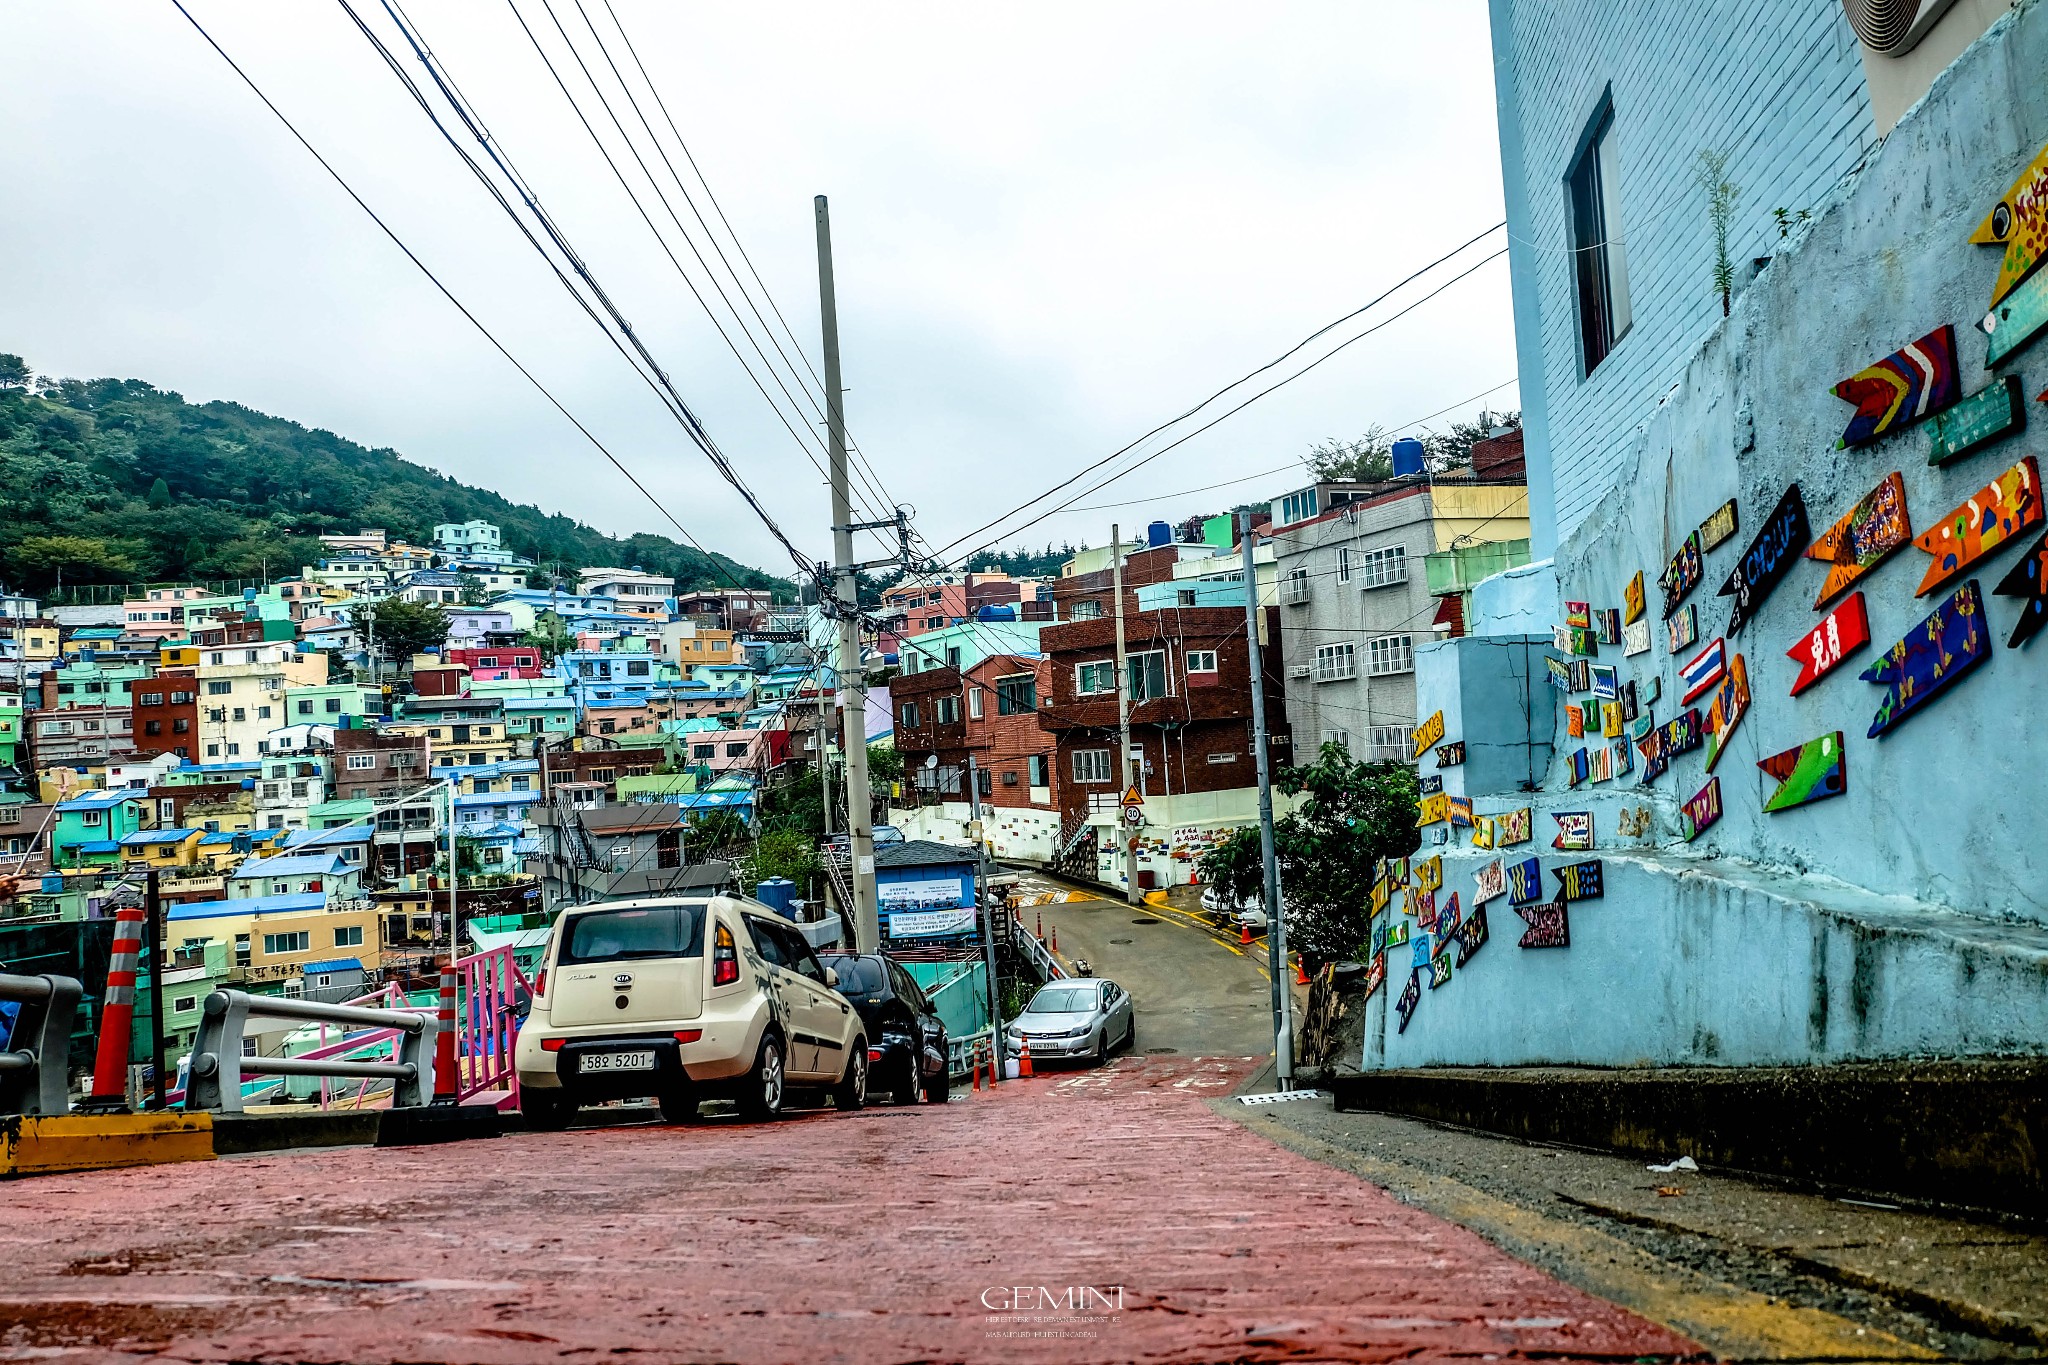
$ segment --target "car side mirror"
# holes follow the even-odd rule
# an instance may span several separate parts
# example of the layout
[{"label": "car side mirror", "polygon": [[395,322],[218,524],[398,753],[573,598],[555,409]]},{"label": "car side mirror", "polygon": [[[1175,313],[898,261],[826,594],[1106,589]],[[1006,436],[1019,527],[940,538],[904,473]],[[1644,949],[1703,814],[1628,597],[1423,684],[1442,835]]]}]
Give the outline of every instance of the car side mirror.
[{"label": "car side mirror", "polygon": [[824,970],[824,980],[828,988],[838,988],[839,978],[836,968],[827,966]]}]

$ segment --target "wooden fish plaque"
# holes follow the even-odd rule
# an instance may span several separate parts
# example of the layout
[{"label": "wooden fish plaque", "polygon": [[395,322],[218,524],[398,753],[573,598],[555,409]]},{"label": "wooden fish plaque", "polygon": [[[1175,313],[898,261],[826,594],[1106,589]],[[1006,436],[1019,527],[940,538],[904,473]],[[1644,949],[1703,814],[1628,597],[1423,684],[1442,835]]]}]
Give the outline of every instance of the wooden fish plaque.
[{"label": "wooden fish plaque", "polygon": [[1471,915],[1452,933],[1459,950],[1457,964],[1460,969],[1465,968],[1488,939],[1488,930],[1486,912],[1484,906],[1476,906]]},{"label": "wooden fish plaque", "polygon": [[1757,766],[1780,784],[1764,804],[1764,811],[1775,813],[1843,794],[1846,790],[1846,757],[1842,733],[1837,730],[1759,761]]},{"label": "wooden fish plaque", "polygon": [[1471,846],[1476,849],[1491,850],[1497,845],[1497,822],[1494,816],[1478,815],[1472,821]]},{"label": "wooden fish plaque", "polygon": [[1562,692],[1569,692],[1571,688],[1571,672],[1570,665],[1564,661],[1553,657],[1545,656],[1549,682],[1552,687]]},{"label": "wooden fish plaque", "polygon": [[1510,846],[1531,841],[1532,835],[1533,810],[1529,806],[1503,813],[1497,817],[1497,832],[1501,846]]},{"label": "wooden fish plaque", "polygon": [[1997,303],[1978,325],[1988,336],[1986,367],[1995,367],[2033,342],[2048,326],[2048,271],[2037,270]]},{"label": "wooden fish plaque", "polygon": [[1515,906],[1516,912],[1528,926],[1517,945],[1523,949],[1564,948],[1569,946],[1568,904],[1560,900],[1555,902]]},{"label": "wooden fish plaque", "polygon": [[2041,524],[2043,517],[2039,475],[2035,458],[2028,455],[1916,539],[1915,546],[1933,557],[1915,596],[1923,596],[1944,586],[2014,538]]},{"label": "wooden fish plaque", "polygon": [[1620,610],[1611,608],[1598,610],[1595,614],[1595,631],[1598,642],[1604,645],[1616,645],[1621,643],[1622,624]]},{"label": "wooden fish plaque", "polygon": [[1452,979],[1454,967],[1451,956],[1440,951],[1433,959],[1430,966],[1430,983],[1433,990],[1448,984]]},{"label": "wooden fish plaque", "polygon": [[1447,821],[1449,817],[1449,795],[1440,792],[1419,799],[1418,828]]},{"label": "wooden fish plaque", "polygon": [[1624,657],[1632,657],[1649,651],[1651,647],[1651,637],[1650,624],[1646,619],[1641,619],[1623,626],[1622,643]]},{"label": "wooden fish plaque", "polygon": [[1699,526],[1702,550],[1709,552],[1733,537],[1738,531],[1737,500],[1731,499],[1718,508]]},{"label": "wooden fish plaque", "polygon": [[1363,999],[1369,1000],[1384,984],[1386,968],[1385,952],[1381,951],[1374,954],[1367,970]]},{"label": "wooden fish plaque", "polygon": [[1410,931],[1407,919],[1391,919],[1386,926],[1384,947],[1391,948],[1409,942]]},{"label": "wooden fish plaque", "polygon": [[1589,755],[1586,748],[1582,747],[1569,756],[1570,785],[1575,787],[1586,782],[1590,775]]},{"label": "wooden fish plaque", "polygon": [[1816,609],[1839,595],[1883,559],[1913,539],[1902,475],[1893,471],[1805,550],[1805,556],[1831,566],[1814,603]]},{"label": "wooden fish plaque", "polygon": [[1705,767],[1710,774],[1724,753],[1734,730],[1747,713],[1750,697],[1744,656],[1737,654],[1732,657],[1703,722],[1707,733]]},{"label": "wooden fish plaque", "polygon": [[1856,406],[1856,412],[1839,441],[1841,448],[1865,444],[1953,405],[1960,397],[1953,325],[1944,325],[1834,386],[1833,393]]},{"label": "wooden fish plaque", "polygon": [[1441,769],[1462,764],[1465,760],[1465,744],[1462,740],[1439,746],[1435,752],[1437,768]]},{"label": "wooden fish plaque", "polygon": [[1543,894],[1541,860],[1533,856],[1507,868],[1511,903],[1520,904],[1536,900]]},{"label": "wooden fish plaque", "polygon": [[1788,652],[1788,656],[1801,664],[1800,672],[1793,682],[1790,695],[1797,696],[1870,642],[1865,600],[1860,590],[1845,599]]},{"label": "wooden fish plaque", "polygon": [[1472,803],[1470,797],[1458,796],[1451,796],[1448,801],[1447,816],[1450,825],[1455,828],[1470,828],[1473,822]]},{"label": "wooden fish plaque", "polygon": [[1598,899],[1604,896],[1601,860],[1589,860],[1551,869],[1552,874],[1559,882],[1557,899],[1569,902]]},{"label": "wooden fish plaque", "polygon": [[1591,811],[1552,812],[1559,829],[1553,840],[1553,848],[1559,851],[1591,851],[1594,847],[1594,821]]},{"label": "wooden fish plaque", "polygon": [[1970,579],[1860,675],[1862,679],[1887,688],[1866,737],[1883,736],[1945,692],[1990,657],[1992,646],[1977,580]]},{"label": "wooden fish plaque", "polygon": [[1424,796],[1436,794],[1443,791],[1443,779],[1440,775],[1430,774],[1419,777],[1419,795]]},{"label": "wooden fish plaque", "polygon": [[1437,954],[1442,953],[1452,932],[1461,925],[1462,917],[1458,895],[1454,892],[1438,910],[1433,931],[1434,939],[1432,951]]},{"label": "wooden fish plaque", "polygon": [[2025,409],[2021,381],[2017,375],[2008,375],[1933,418],[1929,425],[1931,440],[1928,464],[1937,466],[1952,463],[1994,441],[2022,430],[2025,423]]},{"label": "wooden fish plaque", "polygon": [[1972,243],[2001,246],[2004,254],[1991,298],[1994,306],[2023,281],[2048,254],[2048,147],[2043,148],[1999,199],[1969,238]]},{"label": "wooden fish plaque", "polygon": [[1604,705],[1601,714],[1600,734],[1604,738],[1617,738],[1621,737],[1624,718],[1621,704],[1618,700]]},{"label": "wooden fish plaque", "polygon": [[1421,993],[1417,973],[1411,969],[1408,974],[1407,982],[1397,1000],[1396,1005],[1399,1020],[1398,1031],[1404,1034],[1419,1003]]},{"label": "wooden fish plaque", "polygon": [[1646,604],[1643,572],[1639,568],[1624,588],[1624,625],[1631,624],[1642,618],[1646,610]]},{"label": "wooden fish plaque", "polygon": [[1666,624],[1669,637],[1669,652],[1674,655],[1698,642],[1698,630],[1696,606],[1688,603],[1683,609],[1667,620]]},{"label": "wooden fish plaque", "polygon": [[1435,855],[1427,859],[1418,860],[1415,865],[1415,885],[1419,890],[1433,891],[1442,885],[1442,855]]},{"label": "wooden fish plaque", "polygon": [[1605,700],[1616,700],[1619,695],[1619,681],[1616,667],[1609,665],[1591,665],[1590,670],[1591,691],[1595,697]]},{"label": "wooden fish plaque", "polygon": [[2030,641],[2048,619],[2048,536],[2043,536],[1994,588],[1995,595],[2022,598],[2022,607],[2009,640],[2009,647],[2018,648]]},{"label": "wooden fish plaque", "polygon": [[1502,859],[1495,859],[1479,868],[1475,873],[1475,887],[1474,904],[1479,905],[1506,893],[1505,865]]},{"label": "wooden fish plaque", "polygon": [[1681,812],[1681,831],[1686,841],[1690,842],[1717,822],[1722,814],[1720,779],[1716,775],[1698,792],[1684,803]]},{"label": "wooden fish plaque", "polygon": [[1442,740],[1445,727],[1443,712],[1439,710],[1413,731],[1413,755],[1418,758],[1425,752]]},{"label": "wooden fish plaque", "polygon": [[1433,892],[1417,891],[1408,898],[1407,913],[1413,917],[1420,928],[1426,931],[1434,929],[1436,918],[1435,896]]},{"label": "wooden fish plaque", "polygon": [[1676,611],[1683,600],[1699,583],[1703,574],[1703,556],[1699,534],[1696,528],[1685,540],[1669,562],[1659,582],[1663,595],[1663,616],[1668,620]]},{"label": "wooden fish plaque", "polygon": [[1811,539],[1806,509],[1799,484],[1791,483],[1720,589],[1717,595],[1734,597],[1726,634],[1735,635],[1754,614],[1808,546]]},{"label": "wooden fish plaque", "polygon": [[1566,732],[1568,737],[1575,738],[1582,737],[1584,733],[1584,714],[1581,704],[1572,703],[1565,706]]},{"label": "wooden fish plaque", "polygon": [[1591,623],[1590,605],[1585,602],[1566,601],[1566,626],[1581,629],[1590,628]]}]

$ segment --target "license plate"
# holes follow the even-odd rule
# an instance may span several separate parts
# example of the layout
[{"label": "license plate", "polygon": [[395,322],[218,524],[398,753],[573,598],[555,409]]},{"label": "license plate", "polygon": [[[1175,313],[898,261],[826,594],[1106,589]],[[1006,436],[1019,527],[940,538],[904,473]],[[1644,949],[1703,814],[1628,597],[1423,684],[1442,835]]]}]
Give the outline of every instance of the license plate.
[{"label": "license plate", "polygon": [[650,1071],[656,1068],[656,1054],[651,1050],[590,1053],[581,1056],[580,1069],[581,1073],[622,1071]]}]

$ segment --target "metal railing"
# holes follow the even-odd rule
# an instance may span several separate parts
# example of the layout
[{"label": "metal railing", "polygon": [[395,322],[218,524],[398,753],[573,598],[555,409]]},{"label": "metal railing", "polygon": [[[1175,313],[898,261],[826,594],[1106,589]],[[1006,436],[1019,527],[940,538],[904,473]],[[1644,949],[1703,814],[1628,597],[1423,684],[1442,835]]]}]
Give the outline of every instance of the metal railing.
[{"label": "metal railing", "polygon": [[457,1031],[457,1099],[463,1102],[481,1093],[503,1089],[509,1093],[508,1103],[516,1104],[519,1090],[513,1052],[519,1023],[533,995],[531,984],[518,966],[508,946],[455,960],[459,1001]]},{"label": "metal railing", "polygon": [[22,976],[0,973],[0,1002],[14,1002],[20,1007],[8,1038],[8,1050],[0,1051],[0,1115],[61,1116],[69,1111],[68,1067],[71,1032],[83,988],[78,980],[61,976]]},{"label": "metal railing", "polygon": [[[242,1110],[244,1076],[313,1076],[392,1080],[394,1107],[423,1107],[433,1095],[433,1057],[437,1023],[432,1010],[384,1010],[251,995],[226,989],[207,996],[189,1067],[184,1108],[236,1114]],[[270,1057],[244,1055],[244,1035],[251,1016],[334,1024],[359,1030],[391,1029],[399,1036],[396,1061],[355,1061],[333,1056]],[[366,1040],[353,1037],[333,1050],[359,1050]]]},{"label": "metal railing", "polygon": [[1019,953],[1034,965],[1046,981],[1062,978],[1067,974],[1051,953],[1023,924],[1020,919],[1013,918],[1011,926],[1013,943]]}]

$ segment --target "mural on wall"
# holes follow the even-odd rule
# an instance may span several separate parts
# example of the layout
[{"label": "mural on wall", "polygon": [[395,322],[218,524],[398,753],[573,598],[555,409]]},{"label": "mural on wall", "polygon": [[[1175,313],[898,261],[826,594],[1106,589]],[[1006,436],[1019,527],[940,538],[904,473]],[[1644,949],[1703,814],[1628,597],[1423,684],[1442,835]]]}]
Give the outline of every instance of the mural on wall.
[{"label": "mural on wall", "polygon": [[1646,618],[1624,625],[1622,633],[1623,657],[1631,657],[1648,652],[1651,647],[1651,637],[1650,624]]},{"label": "mural on wall", "polygon": [[2024,428],[2025,410],[2021,381],[2017,375],[2008,375],[1932,419],[1929,425],[1931,442],[1928,465],[1939,466],[1954,462],[1999,439]]},{"label": "mural on wall", "polygon": [[1483,906],[1477,906],[1472,913],[1453,933],[1453,937],[1458,946],[1457,967],[1464,969],[1488,939],[1487,915]]},{"label": "mural on wall", "polygon": [[1915,546],[1933,557],[1915,595],[1923,596],[1942,587],[2011,540],[2042,523],[2043,515],[2036,458],[2028,455],[1916,539]]},{"label": "mural on wall", "polygon": [[1503,860],[1496,858],[1475,871],[1474,905],[1481,905],[1504,894],[1506,890],[1505,864]]},{"label": "mural on wall", "polygon": [[1612,771],[1617,775],[1626,775],[1633,771],[1632,746],[1627,739],[1619,739],[1609,749],[1612,756]]},{"label": "mural on wall", "polygon": [[1440,792],[1433,795],[1420,798],[1418,805],[1418,828],[1447,821],[1449,817],[1449,796]]},{"label": "mural on wall", "polygon": [[1433,951],[1440,954],[1447,945],[1447,937],[1461,924],[1462,916],[1457,893],[1453,892],[1446,903],[1438,910],[1433,930],[1436,936]]},{"label": "mural on wall", "polygon": [[1451,956],[1439,951],[1430,964],[1430,983],[1432,991],[1449,983],[1453,974],[1453,964]]},{"label": "mural on wall", "polygon": [[1829,571],[1815,600],[1816,610],[1839,595],[1878,563],[1913,539],[1902,475],[1895,470],[1829,528],[1805,551],[1806,557],[1830,565]]},{"label": "mural on wall", "polygon": [[1498,837],[1501,844],[1507,847],[1532,840],[1533,808],[1525,807],[1500,814],[1497,818]]},{"label": "mural on wall", "polygon": [[1522,862],[1507,867],[1511,904],[1521,904],[1536,900],[1542,895],[1542,872],[1540,860],[1532,856]]},{"label": "mural on wall", "polygon": [[1725,640],[1717,637],[1713,642],[1679,669],[1681,692],[1680,705],[1687,705],[1719,683],[1725,673]]},{"label": "mural on wall", "polygon": [[1390,948],[1409,942],[1410,932],[1407,919],[1391,919],[1386,923],[1384,947]]},{"label": "mural on wall", "polygon": [[1426,930],[1434,927],[1436,917],[1435,898],[1434,892],[1430,891],[1416,890],[1406,898],[1406,907],[1405,912],[1413,916],[1420,927]]},{"label": "mural on wall", "polygon": [[1489,850],[1495,847],[1497,840],[1497,822],[1493,816],[1476,816],[1472,823],[1471,846],[1476,849]]},{"label": "mural on wall", "polygon": [[1443,791],[1443,778],[1436,774],[1429,774],[1419,777],[1419,795],[1425,796],[1439,793]]},{"label": "mural on wall", "polygon": [[1435,751],[1436,763],[1439,769],[1459,765],[1465,761],[1465,744],[1462,740],[1439,746]]},{"label": "mural on wall", "polygon": [[1731,498],[1700,524],[1701,547],[1704,552],[1710,552],[1734,536],[1738,529],[1737,501]]},{"label": "mural on wall", "polygon": [[1590,768],[1587,748],[1581,747],[1568,757],[1569,779],[1570,786],[1577,786],[1586,782],[1590,775]]},{"label": "mural on wall", "polygon": [[1621,703],[1617,700],[1606,704],[1603,708],[1601,719],[1601,736],[1609,739],[1621,737],[1624,718]]},{"label": "mural on wall", "polygon": [[1589,661],[1581,659],[1572,662],[1570,666],[1571,685],[1570,690],[1574,692],[1587,692],[1591,690],[1591,665]]},{"label": "mural on wall", "polygon": [[1720,589],[1717,595],[1734,597],[1726,634],[1737,634],[1745,622],[1753,616],[1809,544],[1811,538],[1807,514],[1799,484],[1795,482],[1789,486]]},{"label": "mural on wall", "polygon": [[1696,528],[1686,539],[1672,557],[1659,581],[1663,596],[1663,617],[1668,620],[1675,612],[1684,599],[1699,583],[1703,574],[1703,556],[1699,534]]},{"label": "mural on wall", "polygon": [[2048,272],[2037,270],[1990,310],[1977,326],[1988,335],[1986,368],[1998,365],[2034,341],[2048,326]]},{"label": "mural on wall", "polygon": [[1570,666],[1564,661],[1545,655],[1545,660],[1550,684],[1560,691],[1570,692],[1571,676]]},{"label": "mural on wall", "polygon": [[1399,1019],[1398,1031],[1404,1034],[1419,1003],[1420,991],[1416,972],[1411,969],[1405,986],[1398,998],[1396,1007]]},{"label": "mural on wall", "polygon": [[1864,681],[1885,685],[1886,691],[1871,722],[1867,738],[1885,734],[1940,695],[1990,657],[1992,648],[1978,582],[1971,578],[1860,675]]},{"label": "mural on wall", "polygon": [[1412,755],[1418,758],[1443,739],[1445,728],[1443,712],[1439,709],[1420,726],[1415,728],[1412,735],[1413,743]]},{"label": "mural on wall", "polygon": [[1591,851],[1594,847],[1594,832],[1593,817],[1591,811],[1552,812],[1559,829],[1553,840],[1553,848],[1559,851]]},{"label": "mural on wall", "polygon": [[1472,802],[1469,797],[1451,796],[1448,803],[1448,820],[1451,826],[1469,828],[1473,822]]},{"label": "mural on wall", "polygon": [[1569,902],[1604,898],[1601,860],[1589,860],[1552,869],[1552,875],[1558,879],[1558,899]]},{"label": "mural on wall", "polygon": [[1780,784],[1765,802],[1764,811],[1775,813],[1843,794],[1846,790],[1846,757],[1842,733],[1837,730],[1759,761],[1757,766]]},{"label": "mural on wall", "polygon": [[2021,173],[1969,237],[1969,242],[2003,247],[2003,257],[1989,302],[1995,306],[2023,281],[2048,252],[2048,147],[2044,147]]},{"label": "mural on wall", "polygon": [[1593,696],[1606,700],[1613,700],[1619,697],[1619,688],[1618,670],[1612,665],[1592,665],[1589,670]]},{"label": "mural on wall", "polygon": [[1643,571],[1638,569],[1624,587],[1624,626],[1633,624],[1645,616],[1646,603]]},{"label": "mural on wall", "polygon": [[1715,776],[1683,805],[1681,812],[1681,832],[1686,842],[1691,842],[1722,818],[1722,806],[1719,776]]},{"label": "mural on wall", "polygon": [[2044,535],[1996,586],[1994,594],[2023,599],[2023,605],[2009,641],[2009,648],[2019,648],[2034,636],[2048,617],[2048,535]]},{"label": "mural on wall", "polygon": [[1801,664],[1801,670],[1791,687],[1790,695],[1796,696],[1833,670],[1853,653],[1868,644],[1870,639],[1864,594],[1859,590],[1841,602],[1808,634],[1786,654]]},{"label": "mural on wall", "polygon": [[1675,654],[1697,642],[1698,630],[1696,606],[1689,604],[1666,622],[1669,635],[1669,652]]},{"label": "mural on wall", "polygon": [[1566,902],[1560,901],[1515,906],[1515,911],[1528,925],[1518,944],[1523,949],[1565,948],[1569,946],[1568,912]]},{"label": "mural on wall", "polygon": [[1640,711],[1637,682],[1631,679],[1620,690],[1619,697],[1621,717],[1624,722],[1631,722],[1638,718]]},{"label": "mural on wall", "polygon": [[1576,703],[1569,703],[1565,708],[1566,732],[1569,738],[1578,738],[1584,735],[1584,716],[1583,707]]},{"label": "mural on wall", "polygon": [[1734,730],[1747,713],[1750,697],[1744,655],[1736,654],[1729,661],[1725,675],[1717,690],[1703,722],[1707,733],[1705,767],[1710,774],[1724,753]]},{"label": "mural on wall", "polygon": [[1428,932],[1418,932],[1413,937],[1411,945],[1411,967],[1418,968],[1426,967],[1434,956],[1435,951],[1434,936]]},{"label": "mural on wall", "polygon": [[1854,405],[1857,411],[1837,443],[1841,448],[1866,444],[1954,404],[1960,396],[1953,325],[1945,324],[1834,386],[1834,395]]},{"label": "mural on wall", "polygon": [[1376,952],[1368,966],[1366,977],[1364,999],[1368,1000],[1384,985],[1386,964],[1384,952]]},{"label": "mural on wall", "polygon": [[1613,776],[1612,757],[1611,751],[1604,745],[1587,751],[1588,779],[1595,784],[1611,780]]}]

